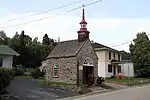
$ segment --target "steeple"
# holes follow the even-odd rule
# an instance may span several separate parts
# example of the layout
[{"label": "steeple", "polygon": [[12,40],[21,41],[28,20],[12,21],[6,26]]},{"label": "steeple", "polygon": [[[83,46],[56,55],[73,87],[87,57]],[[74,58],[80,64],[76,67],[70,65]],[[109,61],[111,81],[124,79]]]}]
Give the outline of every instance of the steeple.
[{"label": "steeple", "polygon": [[87,30],[86,25],[87,27],[87,22],[85,20],[85,14],[84,10],[84,6],[83,4],[82,15],[82,19],[80,23],[81,27],[79,31],[78,32],[78,41],[81,42],[86,41],[84,40],[89,39],[89,33],[91,33]]}]

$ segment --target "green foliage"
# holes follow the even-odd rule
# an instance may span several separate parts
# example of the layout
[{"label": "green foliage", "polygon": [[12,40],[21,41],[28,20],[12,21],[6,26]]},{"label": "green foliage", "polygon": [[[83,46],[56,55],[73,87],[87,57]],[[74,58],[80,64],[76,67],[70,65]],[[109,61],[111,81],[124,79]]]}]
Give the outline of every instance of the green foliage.
[{"label": "green foliage", "polygon": [[74,84],[63,82],[56,82],[46,81],[43,79],[39,79],[38,77],[37,82],[37,84],[42,85],[54,86],[59,87],[61,86],[64,87],[71,85],[76,85]]},{"label": "green foliage", "polygon": [[48,44],[50,44],[50,40],[47,34],[45,34],[43,38],[42,44],[50,45]]},{"label": "green foliage", "polygon": [[9,85],[11,80],[13,76],[12,75],[12,71],[9,69],[0,68],[0,93],[4,91],[5,88]]},{"label": "green foliage", "polygon": [[141,32],[143,33],[138,33],[136,38],[133,40],[135,42],[132,44],[130,44],[130,49],[132,60],[134,64],[134,66],[135,72],[137,77],[150,77],[150,41],[148,37],[145,32]]},{"label": "green foliage", "polygon": [[26,68],[36,68],[41,65],[41,61],[45,60],[48,55],[49,55],[51,51],[54,47],[56,44],[53,39],[49,38],[47,34],[44,35],[43,39],[43,43],[39,42],[37,37],[33,39],[28,35],[26,35],[24,31],[20,32],[22,33],[20,34],[19,35],[17,31],[16,34],[12,37],[14,38],[11,38],[7,37],[5,32],[4,31],[0,31],[0,44],[8,45],[10,47],[20,54],[20,56],[14,57],[13,64],[13,66],[20,65],[20,64],[24,66]]},{"label": "green foliage", "polygon": [[47,34],[45,34],[42,41],[42,44],[47,45],[51,45],[55,44],[54,40],[50,38],[49,38]]},{"label": "green foliage", "polygon": [[[119,84],[133,86],[131,85],[136,85],[141,84],[150,83],[150,79],[148,78],[141,78],[129,77],[131,78],[127,77],[124,77],[123,79],[109,78],[105,79],[107,80],[107,82]],[[129,81],[130,79],[130,83]]]},{"label": "green foliage", "polygon": [[12,70],[13,76],[23,76],[25,72],[25,68],[21,65],[17,65],[15,68],[14,66]]},{"label": "green foliage", "polygon": [[5,32],[4,31],[0,31],[0,45],[7,45],[9,41],[9,38],[7,37]]},{"label": "green foliage", "polygon": [[98,76],[96,81],[97,85],[101,86],[102,84],[105,80],[103,77],[100,77]]},{"label": "green foliage", "polygon": [[44,77],[45,73],[44,71],[40,71],[40,69],[37,69],[31,73],[32,77],[35,78]]}]

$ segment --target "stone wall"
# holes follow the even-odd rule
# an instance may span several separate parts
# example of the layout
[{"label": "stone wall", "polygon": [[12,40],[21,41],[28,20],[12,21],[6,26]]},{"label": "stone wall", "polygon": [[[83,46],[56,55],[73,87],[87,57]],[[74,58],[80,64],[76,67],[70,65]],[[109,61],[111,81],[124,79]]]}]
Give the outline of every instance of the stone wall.
[{"label": "stone wall", "polygon": [[[47,60],[47,66],[46,64],[47,69],[46,74],[46,80],[50,81],[63,82],[67,82],[69,83],[76,84],[77,78],[77,62],[75,57],[72,57],[68,58],[52,58]],[[59,74],[58,78],[54,78],[53,75],[53,65],[56,64],[57,64],[59,68]]]},{"label": "stone wall", "polygon": [[[82,67],[83,67],[84,60],[88,57],[92,59],[94,67],[94,77],[97,78],[98,76],[98,58],[90,42],[90,40],[87,40],[86,42],[79,53],[78,52],[77,59],[79,62],[79,66]],[[80,73],[79,76],[79,81],[83,81],[83,75],[82,77],[83,71],[84,70],[80,70],[79,73]]]},{"label": "stone wall", "polygon": [[[86,58],[88,57],[92,59],[94,67],[94,77],[96,78],[98,75],[98,59],[96,54],[90,42],[90,40],[87,40],[81,49],[78,53],[76,57],[60,58],[52,58],[47,60],[47,63],[46,68],[47,66],[46,75],[46,80],[50,81],[61,82],[66,82],[70,83],[79,85],[80,83],[84,82],[83,81],[83,78],[82,73],[83,75],[83,70],[79,70],[80,68],[78,67],[83,67],[83,63]],[[54,78],[53,75],[53,65],[56,64],[59,66],[59,76],[58,78]],[[78,83],[77,81],[79,81],[79,83],[79,84],[76,83]]]}]

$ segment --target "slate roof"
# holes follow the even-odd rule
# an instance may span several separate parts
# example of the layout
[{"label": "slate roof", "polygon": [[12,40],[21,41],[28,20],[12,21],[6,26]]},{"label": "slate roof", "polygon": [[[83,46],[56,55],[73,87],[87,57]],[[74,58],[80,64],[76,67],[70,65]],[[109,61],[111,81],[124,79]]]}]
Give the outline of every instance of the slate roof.
[{"label": "slate roof", "polygon": [[78,42],[78,39],[74,40],[64,41],[58,43],[47,58],[51,58],[64,57],[70,57],[78,55],[77,54],[80,50],[86,41],[82,42]]},{"label": "slate roof", "polygon": [[120,52],[118,50],[111,48],[107,46],[103,45],[99,43],[92,43],[93,48],[96,50],[100,49],[112,51],[116,52]]},{"label": "slate roof", "polygon": [[5,45],[0,45],[0,54],[11,55],[19,55],[17,52],[13,50],[9,47]]}]

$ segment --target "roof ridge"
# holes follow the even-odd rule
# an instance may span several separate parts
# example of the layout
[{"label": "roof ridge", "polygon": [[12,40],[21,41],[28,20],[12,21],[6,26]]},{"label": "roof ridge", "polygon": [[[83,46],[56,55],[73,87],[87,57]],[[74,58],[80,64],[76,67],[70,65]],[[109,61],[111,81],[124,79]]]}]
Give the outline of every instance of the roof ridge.
[{"label": "roof ridge", "polygon": [[59,43],[64,42],[75,41],[79,39],[74,39],[72,40],[67,40],[59,42]]},{"label": "roof ridge", "polygon": [[[115,51],[120,52],[119,50],[113,48],[99,43],[95,42],[96,43],[92,43],[93,47],[96,48],[105,48],[110,49]],[[103,47],[94,47],[94,44],[101,45]]]}]

